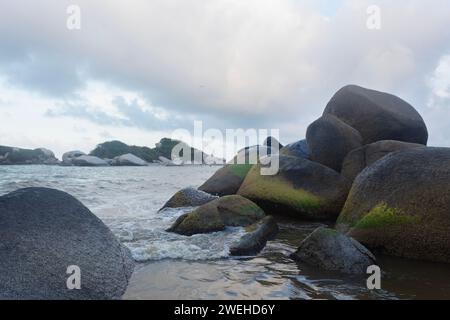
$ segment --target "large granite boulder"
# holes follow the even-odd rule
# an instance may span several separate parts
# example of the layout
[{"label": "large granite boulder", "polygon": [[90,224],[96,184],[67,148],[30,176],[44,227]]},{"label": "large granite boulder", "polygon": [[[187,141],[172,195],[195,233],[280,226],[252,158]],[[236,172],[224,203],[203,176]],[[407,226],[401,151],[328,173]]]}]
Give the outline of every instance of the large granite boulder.
[{"label": "large granite boulder", "polygon": [[362,138],[359,132],[339,119],[331,115],[326,114],[314,122],[308,127],[306,135],[307,142],[311,152],[311,160],[315,161],[340,172],[342,167],[342,163],[347,154],[351,151],[362,146]]},{"label": "large granite boulder", "polygon": [[217,199],[218,197],[197,189],[190,187],[183,189],[179,191],[168,200],[160,210],[167,208],[195,207],[202,205]]},{"label": "large granite boulder", "polygon": [[[108,228],[80,202],[68,194],[57,190],[42,188],[26,188],[0,197],[0,299],[119,299],[125,291],[134,266],[134,262],[128,249],[121,245]],[[81,289],[69,290],[66,284],[70,274],[67,273],[69,266],[79,266],[81,273]]]},{"label": "large granite boulder", "polygon": [[210,178],[204,183],[198,189],[213,195],[222,196],[231,195],[236,194],[245,178],[252,166],[251,164],[229,164],[219,169],[211,178]]},{"label": "large granite boulder", "polygon": [[383,140],[362,147],[354,150],[349,153],[344,160],[341,173],[344,176],[351,181],[355,179],[357,175],[367,167],[388,154],[396,151],[413,148],[424,147],[423,145],[392,140]]},{"label": "large granite boulder", "polygon": [[67,166],[72,166],[73,164],[72,160],[81,156],[85,156],[86,155],[84,152],[77,150],[74,151],[70,151],[63,154],[62,159],[62,165]]},{"label": "large granite boulder", "polygon": [[337,231],[329,228],[321,227],[317,229],[303,241],[297,251],[290,256],[295,260],[306,263],[312,266],[331,271],[337,271],[348,274],[365,274],[368,267],[376,264],[376,259],[370,251],[362,245],[353,239],[344,235]]},{"label": "large granite boulder", "polygon": [[311,152],[307,142],[306,139],[304,139],[288,145],[280,149],[280,154],[282,155],[298,157],[307,159],[311,159]]},{"label": "large granite boulder", "polygon": [[92,167],[109,166],[108,162],[107,161],[94,156],[83,155],[72,159],[71,162],[74,166],[88,167]]},{"label": "large granite boulder", "polygon": [[201,206],[189,213],[180,216],[175,222],[167,231],[189,236],[201,233],[209,233],[224,230],[227,226],[236,227],[240,226],[245,227],[252,224],[265,217],[264,211],[251,201],[236,195],[219,198]]},{"label": "large granite boulder", "polygon": [[129,153],[114,158],[112,162],[113,165],[118,166],[147,166],[148,164],[146,161],[130,153]]},{"label": "large granite boulder", "polygon": [[230,247],[230,254],[233,256],[243,256],[254,255],[260,252],[266,245],[267,241],[272,240],[277,234],[279,230],[277,224],[275,220],[272,216],[267,216],[259,221],[253,224],[246,228],[247,233],[238,241]]},{"label": "large granite boulder", "polygon": [[428,133],[425,123],[419,113],[408,103],[398,97],[390,94],[368,89],[353,85],[349,85],[341,89],[335,94],[327,105],[324,114],[330,114],[335,116],[354,128],[360,132],[363,138],[363,144],[368,144],[382,140],[396,140],[427,145]]},{"label": "large granite boulder", "polygon": [[444,262],[450,262],[450,148],[429,148],[423,147],[404,150],[392,153],[379,160],[361,172],[355,180],[348,198],[338,220],[337,229],[344,231],[349,231],[348,234],[368,247],[377,249],[387,254],[402,257]]},{"label": "large granite boulder", "polygon": [[261,175],[262,164],[254,166],[247,175],[238,192],[238,194],[255,202],[269,214],[278,215],[290,215],[299,219],[314,220],[332,220],[337,217],[344,203],[349,190],[349,186],[345,178],[335,171],[318,163],[307,160],[302,158],[280,155],[278,159],[279,161],[279,167],[278,174],[274,175]]}]

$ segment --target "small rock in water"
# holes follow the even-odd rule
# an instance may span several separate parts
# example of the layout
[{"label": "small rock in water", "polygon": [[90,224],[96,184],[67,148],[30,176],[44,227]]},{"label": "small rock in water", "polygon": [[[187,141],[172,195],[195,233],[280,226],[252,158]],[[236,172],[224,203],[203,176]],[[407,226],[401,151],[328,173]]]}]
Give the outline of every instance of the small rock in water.
[{"label": "small rock in water", "polygon": [[332,271],[337,271],[348,274],[362,274],[366,273],[368,267],[376,263],[376,259],[371,252],[357,241],[333,229],[320,227],[303,241],[298,249],[291,257],[297,261],[301,261],[313,266],[316,266],[322,269]]},{"label": "small rock in water", "polygon": [[160,210],[160,211],[166,208],[196,207],[205,204],[214,200],[218,198],[217,196],[214,196],[203,191],[190,187],[181,190],[171,197]]},{"label": "small rock in water", "polygon": [[228,196],[220,198],[199,207],[193,211],[179,217],[175,222],[167,231],[189,236],[196,234],[222,231],[228,226],[236,227],[240,226],[245,227],[250,225],[265,217],[264,211],[251,201],[240,196]]},{"label": "small rock in water", "polygon": [[263,219],[247,228],[248,233],[243,236],[237,243],[233,244],[230,250],[230,254],[234,256],[239,256],[252,255],[256,254],[262,250],[266,245],[267,241],[273,239],[279,231],[278,226],[275,220],[272,216],[268,216]]}]

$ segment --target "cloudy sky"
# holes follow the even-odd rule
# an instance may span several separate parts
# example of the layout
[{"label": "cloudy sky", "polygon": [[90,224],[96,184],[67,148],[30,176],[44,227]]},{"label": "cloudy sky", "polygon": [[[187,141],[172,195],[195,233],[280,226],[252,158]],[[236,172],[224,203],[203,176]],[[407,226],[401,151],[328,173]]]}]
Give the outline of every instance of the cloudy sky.
[{"label": "cloudy sky", "polygon": [[[279,128],[282,143],[303,139],[307,125],[320,115],[333,93],[346,84],[356,84],[397,94],[415,106],[427,122],[431,145],[450,146],[450,2],[446,0],[370,0],[113,0],[15,0],[0,2],[0,144],[31,148],[48,147],[60,155],[65,151],[76,149],[90,151],[97,144],[107,140],[118,139],[130,144],[151,146],[177,128],[193,129],[193,120],[201,120],[206,128]],[[81,8],[81,30],[67,29],[67,6],[76,4]],[[367,29],[367,7],[377,5],[381,10],[381,30]]]}]

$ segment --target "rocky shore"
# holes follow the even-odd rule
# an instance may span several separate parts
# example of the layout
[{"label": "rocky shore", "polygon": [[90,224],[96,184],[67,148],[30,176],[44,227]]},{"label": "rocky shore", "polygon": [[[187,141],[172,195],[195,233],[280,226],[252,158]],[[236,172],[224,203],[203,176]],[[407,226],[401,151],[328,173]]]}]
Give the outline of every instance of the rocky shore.
[{"label": "rocky shore", "polygon": [[[241,228],[245,234],[228,249],[233,257],[255,255],[278,233],[277,220],[284,216],[306,222],[326,222],[330,228],[320,227],[309,235],[289,257],[298,263],[324,270],[348,274],[365,274],[368,267],[377,263],[377,254],[428,261],[450,263],[450,148],[427,147],[428,132],[422,117],[410,104],[393,95],[351,85],[343,88],[334,95],[324,110],[323,115],[309,126],[303,139],[284,146],[273,138],[267,139],[264,145],[243,149],[234,157],[244,161],[238,165],[232,161],[221,168],[197,189],[187,188],[174,194],[161,209],[188,208],[166,231],[188,237],[201,234],[223,231],[228,228]],[[134,266],[130,253],[101,221],[76,199],[61,191],[42,188],[26,188],[0,197],[0,266],[3,271],[0,277],[0,299],[117,299],[123,295]],[[144,166],[158,158],[165,158],[173,141],[165,140],[154,149],[132,147],[116,142],[102,144],[89,154],[78,151],[67,152],[60,163],[51,151],[43,149],[30,150],[0,147],[0,164],[57,164],[71,166]],[[71,291],[66,289],[67,267],[76,264],[86,273],[83,289]],[[279,164],[278,174],[261,176],[261,169],[276,158]],[[258,153],[263,149],[268,158],[256,164],[246,163],[252,153]]]}]

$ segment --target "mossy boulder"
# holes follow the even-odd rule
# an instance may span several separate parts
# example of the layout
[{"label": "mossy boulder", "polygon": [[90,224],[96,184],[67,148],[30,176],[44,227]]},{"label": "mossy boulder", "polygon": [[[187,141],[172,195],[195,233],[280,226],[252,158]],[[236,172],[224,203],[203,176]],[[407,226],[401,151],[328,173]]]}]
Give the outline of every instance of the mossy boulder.
[{"label": "mossy boulder", "polygon": [[228,164],[221,168],[210,178],[204,183],[198,189],[213,195],[221,196],[232,195],[236,194],[245,178],[252,166],[251,164]]},{"label": "mossy boulder", "polygon": [[450,148],[430,148],[424,147],[404,150],[392,153],[379,160],[360,173],[356,178],[344,207],[338,219],[337,228],[343,231],[370,248],[377,249],[386,254],[402,257],[442,262],[450,262]]},{"label": "mossy boulder", "polygon": [[191,187],[183,189],[179,191],[170,198],[160,210],[167,208],[195,207],[205,204],[214,200],[218,198],[218,197]]},{"label": "mossy boulder", "polygon": [[297,251],[290,256],[295,260],[306,263],[319,268],[330,271],[337,271],[348,274],[365,274],[368,267],[376,263],[376,258],[369,250],[355,240],[333,229],[321,227],[317,229],[303,241]]},{"label": "mossy boulder", "polygon": [[347,154],[351,151],[362,146],[362,137],[358,131],[332,115],[326,114],[314,122],[308,127],[306,135],[307,142],[311,152],[311,160],[318,162],[335,170],[340,172],[342,167],[342,163]]},{"label": "mossy boulder", "polygon": [[347,181],[337,172],[323,165],[301,158],[281,155],[278,157],[279,163],[279,169],[277,175],[261,175],[262,164],[253,166],[239,189],[238,194],[247,198],[253,201],[263,208],[268,214],[279,215],[289,215],[300,219],[311,220],[334,220],[338,215],[345,201],[349,188]]},{"label": "mossy boulder", "polygon": [[230,249],[230,254],[234,256],[244,256],[253,255],[258,253],[265,247],[267,242],[275,237],[279,230],[275,219],[271,216],[267,216],[259,221],[253,224],[246,228],[247,233],[237,242],[232,245]]},{"label": "mossy boulder", "polygon": [[209,233],[223,230],[227,227],[246,227],[265,217],[264,211],[253,202],[240,196],[234,195],[219,198],[201,206],[189,213],[180,216],[175,222],[167,231],[189,236],[201,233]]},{"label": "mossy boulder", "polygon": [[424,147],[423,145],[391,140],[383,140],[362,147],[354,150],[349,153],[344,160],[341,173],[352,182],[355,179],[357,175],[367,167],[388,154],[396,151],[413,148]]},{"label": "mossy boulder", "polygon": [[292,156],[297,157],[308,159],[312,158],[311,157],[311,154],[310,149],[306,140],[307,139],[304,139],[291,144],[289,144],[284,147],[280,149],[280,155]]},{"label": "mossy boulder", "polygon": [[396,96],[386,93],[368,89],[353,85],[349,85],[339,90],[332,98],[327,105],[324,114],[329,114],[335,116],[360,132],[363,139],[363,144],[368,144],[382,140],[395,140],[426,145],[428,138],[428,132],[425,124],[419,113],[408,103]]}]

